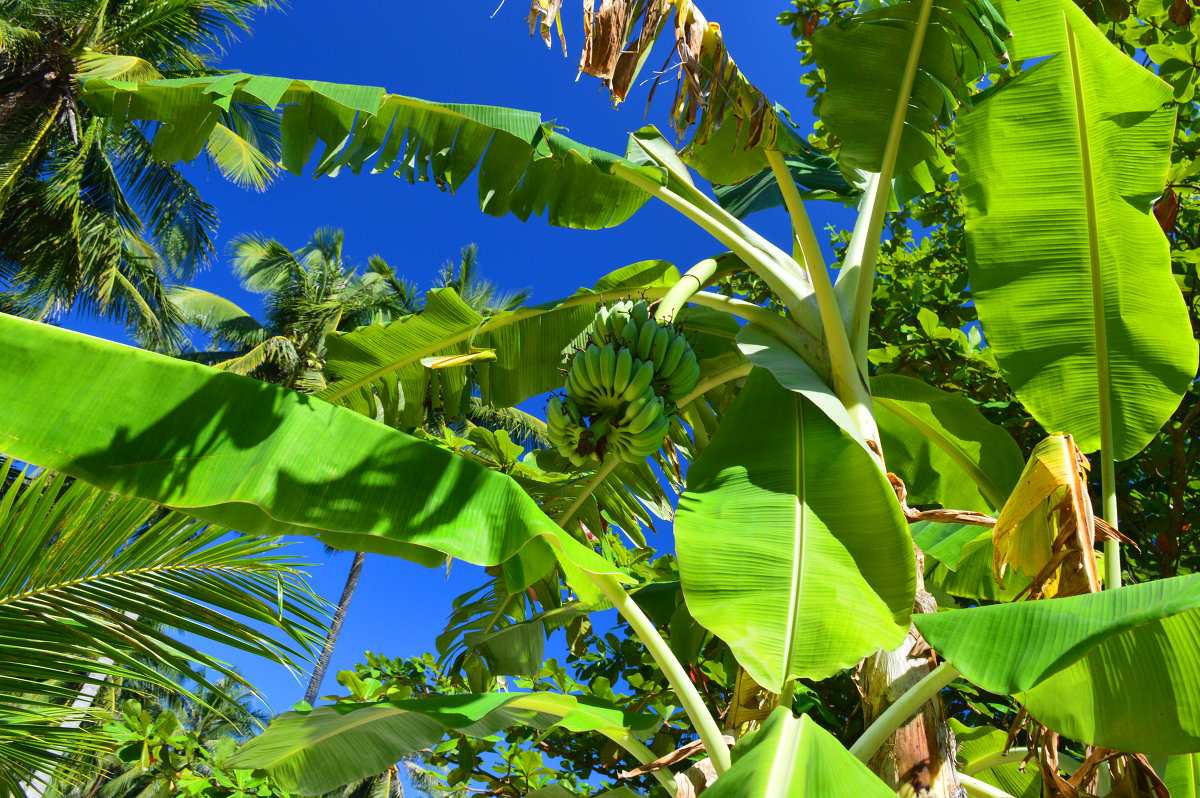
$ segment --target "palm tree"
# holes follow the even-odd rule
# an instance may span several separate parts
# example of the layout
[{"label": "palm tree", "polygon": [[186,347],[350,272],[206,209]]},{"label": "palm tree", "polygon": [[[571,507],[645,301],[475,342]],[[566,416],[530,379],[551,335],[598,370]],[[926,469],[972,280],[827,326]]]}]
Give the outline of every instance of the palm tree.
[{"label": "palm tree", "polygon": [[242,235],[231,244],[233,269],[244,289],[264,295],[265,318],[261,322],[234,303],[215,294],[190,287],[173,290],[171,299],[188,323],[209,336],[215,351],[184,354],[190,359],[201,360],[219,368],[310,393],[318,392],[326,385],[322,374],[325,337],[330,333],[413,313],[417,305],[415,286],[397,277],[379,256],[371,257],[365,277],[343,257],[344,232],[331,228],[321,228],[299,250],[291,251],[278,241],[255,235]]},{"label": "palm tree", "polygon": [[[231,644],[291,667],[308,655],[321,635],[321,601],[308,590],[296,561],[278,554],[278,541],[230,536],[228,530],[209,526],[146,501],[119,497],[51,472],[15,471],[10,460],[0,460],[6,478],[0,501],[0,550],[6,554],[0,573],[0,793],[37,790],[53,777],[79,779],[78,755],[102,747],[91,725],[99,709],[92,702],[106,680],[134,680],[199,699],[208,694],[236,701],[246,686],[227,665],[162,631],[167,628],[183,629],[195,639]],[[206,676],[206,669],[230,678],[223,682]]]},{"label": "palm tree", "polygon": [[[172,346],[179,320],[166,296],[166,284],[187,280],[212,254],[217,212],[175,168],[158,163],[145,126],[126,125],[116,131],[77,100],[81,83],[95,78],[146,79],[212,74],[211,62],[234,33],[248,30],[250,16],[259,9],[278,4],[273,0],[0,0],[0,237],[0,286],[22,297],[25,314],[44,319],[72,309],[123,321],[147,344]],[[278,122],[258,110],[234,103],[207,142],[207,154],[224,174],[244,185],[260,188],[270,179],[278,153]]]}]

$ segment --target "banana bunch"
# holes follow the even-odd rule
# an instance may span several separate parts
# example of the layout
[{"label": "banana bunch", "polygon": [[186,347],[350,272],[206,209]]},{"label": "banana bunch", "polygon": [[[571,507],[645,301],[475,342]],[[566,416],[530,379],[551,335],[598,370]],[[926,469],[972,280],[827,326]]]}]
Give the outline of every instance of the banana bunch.
[{"label": "banana bunch", "polygon": [[651,315],[645,301],[626,301],[600,308],[593,321],[591,343],[573,356],[566,380],[566,398],[554,397],[550,400],[547,419],[549,438],[561,455],[580,468],[610,455],[634,464],[656,451],[667,433],[675,403],[693,390],[699,375],[699,363],[684,335],[669,325],[660,325]]},{"label": "banana bunch", "polygon": [[647,303],[643,300],[635,302],[627,300],[599,309],[593,321],[593,339],[599,343],[611,342],[615,347],[624,347],[631,351],[634,358],[653,363],[655,372],[653,382],[656,392],[669,403],[674,403],[688,394],[695,386],[700,370],[696,356],[684,335],[669,324],[661,324],[651,316]]}]

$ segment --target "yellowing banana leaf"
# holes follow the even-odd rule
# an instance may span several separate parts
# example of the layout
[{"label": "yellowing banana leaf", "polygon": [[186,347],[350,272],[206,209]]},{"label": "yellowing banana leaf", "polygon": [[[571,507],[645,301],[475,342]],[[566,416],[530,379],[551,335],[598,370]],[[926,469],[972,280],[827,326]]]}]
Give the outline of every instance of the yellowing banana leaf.
[{"label": "yellowing banana leaf", "polygon": [[[669,116],[680,142],[694,125],[695,131],[683,154],[685,160],[711,183],[734,184],[761,171],[766,164],[764,149],[794,152],[803,148],[803,140],[784,124],[768,99],[738,68],[726,48],[719,24],[708,21],[692,0],[648,4],[639,0],[610,0],[584,16],[585,38],[579,67],[582,72],[602,79],[614,102],[623,102],[657,40],[667,38],[680,57],[680,73]],[[545,17],[559,19],[559,4]]]},{"label": "yellowing banana leaf", "polygon": [[1040,442],[1032,451],[1018,484],[1005,504],[993,529],[995,576],[1000,583],[1009,564],[1033,580],[1032,597],[1073,595],[1100,590],[1100,576],[1093,544],[1096,525],[1087,488],[1086,470],[1088,463],[1069,435],[1052,435]]},{"label": "yellowing banana leaf", "polygon": [[786,708],[776,708],[763,724],[762,728],[739,741],[732,751],[733,766],[704,792],[711,798],[825,798],[829,796],[854,796],[858,798],[894,798],[894,794],[881,780],[806,714],[796,717]]},{"label": "yellowing banana leaf", "polygon": [[1200,751],[1200,679],[1196,679],[1196,664],[1200,659],[1200,574],[1127,586],[1102,592],[1043,601],[1017,602],[914,616],[913,621],[928,643],[968,680],[991,692],[1014,695],[1038,722],[1076,741],[1122,751],[1150,754],[1174,754]]},{"label": "yellowing banana leaf", "polygon": [[910,505],[939,504],[944,507],[988,513],[1001,506],[1017,482],[1022,466],[1021,450],[1008,433],[985,419],[974,404],[963,395],[949,393],[904,376],[891,374],[872,378],[870,384],[887,468],[904,479]]},{"label": "yellowing banana leaf", "polygon": [[389,171],[412,182],[433,180],[439,187],[454,192],[477,170],[481,210],[496,217],[511,213],[524,221],[532,214],[545,215],[551,225],[593,229],[622,224],[647,201],[650,195],[609,173],[618,162],[637,170],[653,181],[664,179],[658,169],[640,168],[615,155],[571,141],[534,113],[498,107],[435,103],[385,92],[380,88],[233,73],[219,77],[185,78],[134,83],[96,79],[83,83],[80,96],[96,114],[111,118],[115,126],[135,119],[161,123],[153,143],[153,156],[167,162],[195,159],[230,103],[257,104],[280,113],[282,166],[299,175],[320,143],[323,147],[312,168],[315,175],[335,175],[343,166],[358,174],[365,166],[373,173]]},{"label": "yellowing banana leaf", "polygon": [[402,756],[434,745],[451,730],[482,738],[512,726],[530,726],[539,730],[561,727],[573,732],[595,731],[619,742],[630,742],[635,734],[652,733],[660,723],[657,717],[624,712],[598,699],[541,692],[465,694],[371,704],[343,704],[284,714],[271,723],[267,730],[244,745],[226,764],[236,768],[251,768],[267,772],[282,789],[301,794],[321,794],[389,768]]},{"label": "yellowing banana leaf", "polygon": [[310,534],[340,549],[390,554],[434,566],[446,556],[491,566],[513,558],[513,578],[536,579],[545,573],[556,553],[583,569],[611,573],[615,569],[589,549],[565,535],[510,478],[346,410],[284,389],[202,366],[0,314],[0,335],[7,344],[0,368],[0,449],[19,459],[58,470],[115,493],[147,499],[249,534]]},{"label": "yellowing banana leaf", "polygon": [[[687,487],[678,506],[675,529],[680,573],[687,604],[696,620],[730,645],[738,661],[756,682],[777,693],[789,677],[825,678],[878,648],[894,648],[907,632],[915,587],[915,567],[910,536],[891,487],[869,453],[804,397],[780,386],[768,370],[755,368],[708,446],[687,473]],[[845,607],[854,606],[855,623],[846,623]]]},{"label": "yellowing banana leaf", "polygon": [[979,526],[980,534],[962,547],[955,567],[931,557],[926,559],[925,583],[927,588],[938,600],[940,606],[952,604],[955,598],[966,599],[974,603],[982,601],[1011,601],[1016,599],[1031,582],[1021,573],[1010,573],[1002,586],[996,583],[993,574],[993,548],[990,530]]},{"label": "yellowing banana leaf", "polygon": [[1071,434],[1084,452],[1099,450],[1104,427],[1112,430],[1115,459],[1128,459],[1143,448],[1171,415],[1196,372],[1197,349],[1180,292],[1172,276],[1167,242],[1150,209],[1166,183],[1174,121],[1171,88],[1117,49],[1069,0],[1025,0],[1004,4],[1019,57],[1046,57],[986,96],[957,125],[957,157],[966,209],[966,231],[971,283],[984,331],[1010,387],[1044,428]]}]

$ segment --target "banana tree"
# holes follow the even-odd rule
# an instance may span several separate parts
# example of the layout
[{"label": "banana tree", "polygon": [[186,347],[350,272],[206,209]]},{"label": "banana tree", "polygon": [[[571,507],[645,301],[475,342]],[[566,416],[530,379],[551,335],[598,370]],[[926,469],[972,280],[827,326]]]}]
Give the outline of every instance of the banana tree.
[{"label": "banana tree", "polygon": [[[138,119],[159,123],[154,152],[165,161],[194,158],[228,103],[257,103],[280,114],[284,167],[293,172],[386,171],[455,191],[476,171],[483,212],[591,229],[619,224],[652,198],[666,203],[730,250],[686,269],[638,263],[558,302],[480,318],[449,289],[431,294],[422,313],[328,339],[329,386],[314,398],[18,320],[0,319],[8,345],[0,426],[8,452],[124,494],[151,499],[245,531],[315,535],[333,545],[439,565],[448,556],[493,568],[508,598],[560,575],[583,605],[615,607],[657,663],[703,746],[717,793],[791,795],[999,792],[989,766],[958,774],[938,692],[957,678],[1016,699],[1047,734],[1130,755],[1113,777],[1150,778],[1130,763],[1200,751],[1196,662],[1200,603],[1195,576],[1121,588],[1111,461],[1134,454],[1169,415],[1196,371],[1196,350],[1150,207],[1165,177],[1171,135],[1170,88],[1116,51],[1081,12],[1065,0],[1007,3],[918,0],[867,10],[817,32],[815,50],[828,82],[821,119],[840,138],[839,167],[861,185],[860,214],[835,285],[822,258],[801,191],[851,191],[729,59],[717,28],[685,0],[666,6],[614,2],[590,19],[584,65],[622,98],[656,37],[670,32],[688,73],[671,108],[676,132],[696,131],[680,152],[651,127],[632,134],[624,157],[570,141],[533,113],[432,103],[371,88],[246,75],[138,83],[89,80],[83,98],[116,126]],[[985,332],[1015,393],[1056,437],[1062,479],[1029,500],[1026,475],[1011,443],[968,403],[916,383],[868,379],[864,345],[879,234],[893,191],[949,166],[935,129],[955,117],[973,270]],[[641,740],[643,720],[565,695],[485,694],[326,707],[287,716],[239,753],[235,765],[265,769],[287,789],[316,793],[381,770],[453,729],[482,736],[511,724],[603,733],[672,792],[677,781]],[[578,513],[622,468],[644,466],[646,428],[673,450],[689,427],[692,459],[675,524],[680,579],[689,615],[728,645],[742,672],[773,695],[774,712],[730,749],[721,725],[639,601],[631,569],[592,544]],[[548,412],[562,470],[575,475],[571,501],[549,501],[497,463],[463,456],[392,430],[406,394],[426,388],[430,358],[470,361],[486,401],[501,407],[565,387]],[[989,529],[1012,516],[1038,521],[1017,527],[1028,594],[1056,598],[934,613],[919,558],[957,574],[1000,566]],[[799,679],[821,680],[857,663],[871,725],[848,750],[790,709]],[[693,171],[713,184],[773,185],[793,224],[788,250],[767,240],[696,185]],[[703,289],[734,271],[748,270],[770,286],[786,314]],[[1083,461],[1074,444],[1099,451],[1105,498],[1097,514],[1081,489]],[[1067,790],[1057,747],[1034,745],[1047,785]],[[535,2],[531,19],[552,25],[559,4]],[[1091,544],[1106,539],[1104,593]],[[920,521],[926,551],[915,557],[909,523]],[[1089,775],[1108,754],[1076,763]],[[671,349],[681,330],[691,352]]]}]

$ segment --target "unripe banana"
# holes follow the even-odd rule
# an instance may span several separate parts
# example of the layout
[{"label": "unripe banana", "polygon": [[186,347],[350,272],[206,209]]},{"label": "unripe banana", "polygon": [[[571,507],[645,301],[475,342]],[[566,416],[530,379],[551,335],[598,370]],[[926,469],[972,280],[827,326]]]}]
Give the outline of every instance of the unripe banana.
[{"label": "unripe banana", "polygon": [[635,349],[637,345],[638,335],[638,326],[631,318],[626,323],[621,332],[619,342],[631,349]]},{"label": "unripe banana", "polygon": [[651,361],[634,360],[634,374],[621,397],[625,401],[632,401],[645,391],[653,379],[654,375],[654,365]]},{"label": "unripe banana", "polygon": [[601,388],[604,384],[601,376],[600,363],[600,349],[594,344],[590,344],[583,353],[584,360],[587,373],[592,388]]},{"label": "unripe banana", "polygon": [[593,321],[592,328],[594,332],[594,337],[599,338],[607,337],[609,330],[610,307],[601,306],[597,311]]},{"label": "unripe banana", "polygon": [[650,358],[656,365],[656,371],[663,373],[662,363],[667,349],[670,343],[675,337],[675,333],[670,327],[664,326],[660,326],[657,331],[653,340]]},{"label": "unripe banana", "polygon": [[682,333],[676,332],[670,342],[662,359],[657,361],[659,375],[670,375],[679,364],[685,352],[690,350],[690,346],[685,337]]},{"label": "unripe banana", "polygon": [[611,342],[604,345],[600,352],[599,359],[599,379],[597,382],[597,387],[611,393],[615,383],[616,367],[616,352],[613,344]]},{"label": "unripe banana", "polygon": [[644,430],[654,422],[658,418],[662,417],[664,408],[661,398],[657,397],[647,404],[625,427],[628,433],[635,436]]},{"label": "unripe banana", "polygon": [[633,439],[633,444],[647,455],[661,448],[664,438],[669,431],[670,423],[670,417],[666,415],[661,415],[641,432],[636,434]]},{"label": "unripe banana", "polygon": [[696,385],[700,371],[699,363],[693,363],[690,369],[669,384],[666,399],[671,402],[676,402],[690,394]]},{"label": "unripe banana", "polygon": [[642,324],[638,333],[636,353],[639,358],[643,360],[649,360],[654,338],[657,332],[658,328],[657,322],[651,319]]},{"label": "unripe banana", "polygon": [[648,304],[643,300],[633,303],[629,311],[630,317],[640,326],[644,324],[650,317]]},{"label": "unripe banana", "polygon": [[594,389],[590,379],[587,374],[584,359],[580,358],[573,363],[572,367],[567,376],[566,384],[568,395],[578,397],[590,392]]},{"label": "unripe banana", "polygon": [[580,425],[582,421],[582,414],[575,400],[569,394],[563,403],[564,408],[567,412],[572,424]]},{"label": "unripe banana", "polygon": [[655,393],[648,388],[644,393],[627,404],[625,412],[620,422],[622,427],[628,424],[642,411],[647,404],[655,399]]},{"label": "unripe banana", "polygon": [[669,385],[675,383],[680,375],[687,373],[697,361],[695,352],[689,348],[683,355],[680,360],[671,371],[659,371],[660,383]]},{"label": "unripe banana", "polygon": [[631,350],[626,347],[621,347],[619,352],[616,357],[616,363],[612,391],[614,395],[621,396],[628,385],[633,373],[633,359]]}]

